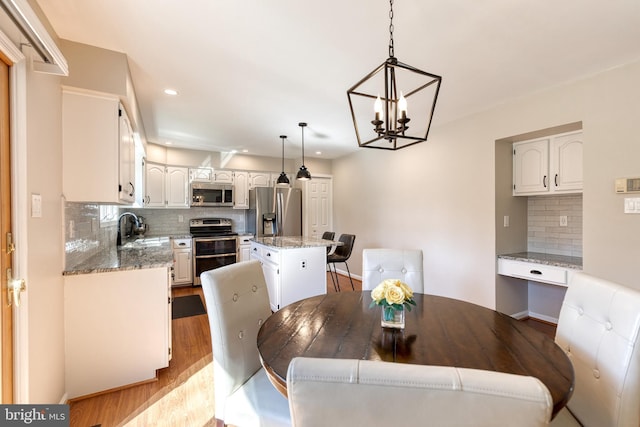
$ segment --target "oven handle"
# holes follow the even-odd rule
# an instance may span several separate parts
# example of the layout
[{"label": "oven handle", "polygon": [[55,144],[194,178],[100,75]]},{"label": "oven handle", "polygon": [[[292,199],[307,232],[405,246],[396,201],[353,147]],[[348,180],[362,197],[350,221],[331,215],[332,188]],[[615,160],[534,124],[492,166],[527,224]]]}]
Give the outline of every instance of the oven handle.
[{"label": "oven handle", "polygon": [[194,242],[204,242],[213,241],[232,240],[237,240],[237,237],[233,236],[231,237],[201,237],[193,238]]},{"label": "oven handle", "polygon": [[236,256],[236,253],[234,252],[230,253],[221,254],[209,255],[203,255],[195,256],[196,259],[200,259],[213,258],[221,257]]}]

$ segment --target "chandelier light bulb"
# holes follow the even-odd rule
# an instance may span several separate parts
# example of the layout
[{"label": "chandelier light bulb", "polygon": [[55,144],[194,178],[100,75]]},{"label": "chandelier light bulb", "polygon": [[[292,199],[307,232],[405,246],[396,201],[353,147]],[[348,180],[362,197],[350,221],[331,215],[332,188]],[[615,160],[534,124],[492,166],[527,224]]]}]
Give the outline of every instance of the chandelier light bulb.
[{"label": "chandelier light bulb", "polygon": [[406,117],[407,111],[407,102],[401,91],[400,97],[398,101],[398,108],[401,115]]}]

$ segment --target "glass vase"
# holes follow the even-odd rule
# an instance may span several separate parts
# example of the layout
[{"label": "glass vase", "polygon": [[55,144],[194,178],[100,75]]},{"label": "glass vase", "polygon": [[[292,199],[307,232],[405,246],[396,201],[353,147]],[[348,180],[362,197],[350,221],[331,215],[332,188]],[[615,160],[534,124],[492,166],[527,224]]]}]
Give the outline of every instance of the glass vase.
[{"label": "glass vase", "polygon": [[405,313],[404,308],[398,310],[391,307],[382,307],[381,314],[381,326],[384,327],[389,328],[404,329],[405,325]]}]

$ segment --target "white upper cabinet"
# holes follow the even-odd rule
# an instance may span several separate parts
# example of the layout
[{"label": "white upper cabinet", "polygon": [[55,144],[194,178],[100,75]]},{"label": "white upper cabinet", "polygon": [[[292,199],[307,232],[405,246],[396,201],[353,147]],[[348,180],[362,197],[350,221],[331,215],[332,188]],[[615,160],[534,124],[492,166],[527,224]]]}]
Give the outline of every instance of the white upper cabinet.
[{"label": "white upper cabinet", "polygon": [[582,132],[577,132],[562,135],[552,138],[550,148],[550,174],[553,191],[558,192],[571,192],[569,193],[581,192],[583,188],[583,137]]},{"label": "white upper cabinet", "polygon": [[578,193],[582,191],[583,172],[582,167],[582,152],[583,148],[582,131],[576,131],[529,141],[518,142],[513,144],[513,195],[518,196],[563,193]]},{"label": "white upper cabinet", "polygon": [[189,197],[188,193],[189,183],[189,169],[186,167],[180,167],[168,166],[166,169],[166,207],[189,207]]},{"label": "white upper cabinet", "polygon": [[65,87],[63,91],[62,103],[63,171],[63,192],[67,201],[113,204],[132,204],[135,199],[135,145],[129,119],[117,96]]},{"label": "white upper cabinet", "polygon": [[249,172],[249,189],[260,187],[267,187],[271,186],[270,177],[271,179],[271,172]]},{"label": "white upper cabinet", "polygon": [[249,199],[248,195],[249,191],[249,173],[242,171],[235,171],[233,181],[234,179],[234,209],[248,209],[249,205]]},{"label": "white upper cabinet", "polygon": [[209,183],[213,182],[214,178],[214,173],[213,168],[207,167],[200,167],[196,168],[189,168],[190,180],[192,182],[202,182]]},{"label": "white upper cabinet", "polygon": [[188,188],[189,190],[189,168],[185,167],[167,166],[155,163],[147,162],[146,167],[146,189],[145,207],[158,207],[181,208],[189,207]]},{"label": "white upper cabinet", "polygon": [[163,164],[158,164],[150,162],[147,162],[145,166],[146,170],[146,176],[145,189],[146,195],[144,199],[144,207],[165,207],[166,196],[165,191],[165,180],[166,166]]},{"label": "white upper cabinet", "polygon": [[231,170],[215,170],[213,174],[213,183],[233,184],[234,182],[234,172]]}]

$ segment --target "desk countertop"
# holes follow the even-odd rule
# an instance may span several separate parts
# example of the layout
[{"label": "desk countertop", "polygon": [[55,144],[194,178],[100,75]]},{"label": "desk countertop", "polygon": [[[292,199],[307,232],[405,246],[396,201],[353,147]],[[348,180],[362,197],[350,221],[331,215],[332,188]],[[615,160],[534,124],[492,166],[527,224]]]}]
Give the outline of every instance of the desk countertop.
[{"label": "desk countertop", "polygon": [[516,253],[498,255],[498,258],[520,261],[567,268],[581,270],[583,262],[581,257],[577,257],[551,254],[532,252],[520,252]]}]

